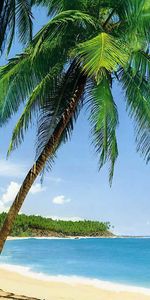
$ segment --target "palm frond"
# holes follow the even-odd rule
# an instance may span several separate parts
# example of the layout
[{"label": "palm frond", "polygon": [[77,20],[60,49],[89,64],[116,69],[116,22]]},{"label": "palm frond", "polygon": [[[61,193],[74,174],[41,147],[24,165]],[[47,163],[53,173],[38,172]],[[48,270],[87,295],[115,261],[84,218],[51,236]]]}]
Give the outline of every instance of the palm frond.
[{"label": "palm frond", "polygon": [[[149,41],[149,36],[150,38],[149,32],[150,26],[145,17],[144,18],[145,12],[145,5],[147,1],[148,0],[126,0],[128,1],[123,1],[122,5],[122,9],[121,11],[123,15],[122,16],[123,19],[126,20],[127,24],[126,28],[127,28],[128,33],[128,37],[132,42],[133,47],[136,48],[139,46],[139,42],[142,44],[144,40],[144,42]],[[147,13],[150,13],[150,7],[147,9]]]},{"label": "palm frond", "polygon": [[32,22],[33,16],[31,12],[31,5],[30,0],[17,0],[16,9],[16,18],[20,41],[24,43],[25,44],[32,40]]},{"label": "palm frond", "polygon": [[11,12],[11,2],[10,4],[9,0],[6,1],[2,0],[0,5],[1,5],[0,10],[0,52],[2,53],[4,48],[5,42],[6,44],[7,31],[9,20],[9,19]]},{"label": "palm frond", "polygon": [[[64,90],[59,100],[59,93],[58,96],[57,103],[59,103],[59,108],[57,104],[58,113],[57,118],[53,119],[53,117],[56,111],[52,113],[50,105],[50,101],[49,100],[41,110],[38,126],[37,137],[36,149],[37,149],[36,153],[36,157],[38,157],[45,147],[48,142],[55,131],[55,129],[61,121],[66,111],[69,117],[70,111],[70,103],[75,99],[76,103],[76,108],[74,111],[73,115],[70,116],[70,119],[65,128],[57,145],[53,154],[49,159],[46,164],[42,174],[43,175],[45,171],[50,169],[54,161],[57,152],[62,144],[66,143],[71,136],[72,132],[74,128],[74,122],[76,121],[80,111],[83,105],[83,101],[84,93],[86,82],[86,77],[77,66],[73,70],[71,65],[61,82],[58,90],[63,89],[63,84],[67,84],[67,90]],[[76,98],[78,94],[77,99]]]},{"label": "palm frond", "polygon": [[133,69],[129,69],[125,72],[121,71],[121,80],[125,91],[127,106],[128,112],[129,110],[129,114],[135,121],[135,130],[137,146],[137,151],[139,151],[144,157],[147,163],[149,162],[150,158],[150,85],[144,78],[142,81],[140,75],[136,74],[136,76],[132,70]]},{"label": "palm frond", "polygon": [[15,34],[16,26],[16,21],[15,6],[15,0],[12,0],[12,9],[10,10],[9,23],[9,29],[10,27],[8,38],[7,52],[7,56],[8,55],[11,49],[11,48]]},{"label": "palm frond", "polygon": [[81,62],[82,62],[84,70],[90,75],[88,76],[95,76],[97,80],[98,79],[101,72],[104,68],[108,71],[112,72],[113,71],[117,70],[118,66],[119,65],[124,66],[127,62],[129,57],[128,53],[119,40],[116,39],[110,35],[106,33],[103,32],[94,38],[90,40],[80,44],[77,48],[77,56],[79,56]]},{"label": "palm frond", "polygon": [[99,163],[100,169],[108,160],[111,164],[109,176],[110,183],[111,185],[114,170],[114,166],[118,153],[116,137],[116,128],[118,124],[118,115],[116,106],[114,102],[110,87],[109,80],[105,75],[103,77],[97,86],[94,87],[93,92],[91,98],[91,105],[90,120],[92,128],[93,141],[98,157],[100,154]]},{"label": "palm frond", "polygon": [[50,0],[52,1],[46,0],[31,0],[32,5],[35,5],[40,6],[38,5],[42,6],[40,5],[45,6],[48,10],[48,15],[52,16],[56,14],[61,12],[63,9],[63,5],[64,1],[62,0]]},{"label": "palm frond", "polygon": [[[18,55],[15,59],[11,59],[7,65],[0,68],[0,110],[1,110],[0,123],[2,124],[5,122],[18,110],[20,103],[25,101],[29,98],[31,93],[33,93],[32,97],[36,95],[35,91],[37,92],[36,86],[40,87],[40,83],[49,73],[56,66],[61,62],[64,66],[68,62],[70,47],[71,49],[76,42],[72,37],[72,43],[68,43],[68,41],[65,36],[58,34],[58,36],[54,38],[50,41],[46,41],[42,44],[42,48],[33,59],[34,46],[32,45],[26,49],[25,53]],[[33,41],[33,45],[35,40],[37,40],[37,35]],[[60,58],[58,64],[58,57]],[[69,35],[72,36],[72,33]]]},{"label": "palm frond", "polygon": [[31,63],[31,57],[29,52],[26,52],[9,61],[8,65],[0,68],[0,112],[1,110],[0,119],[0,124],[2,125],[9,120],[12,115],[17,112],[21,103],[26,101],[30,94],[39,82],[41,80],[41,76],[48,72],[48,67],[50,66],[45,65],[45,68],[42,68],[42,73],[40,73],[41,69],[39,64]]},{"label": "palm frond", "polygon": [[[29,126],[30,122],[32,124],[34,120],[34,116],[38,116],[38,111],[44,106],[47,101],[47,98],[55,91],[56,87],[55,88],[56,85],[57,77],[61,76],[61,72],[63,68],[63,63],[59,63],[53,67],[50,71],[41,81],[35,88],[31,94],[25,106],[25,108],[22,114],[13,131],[13,133],[10,145],[8,151],[8,156],[11,152],[11,151],[18,147],[20,144],[24,139],[24,134],[27,130]],[[52,107],[52,103],[50,103],[51,107]],[[54,103],[53,103],[54,106],[56,104]]]},{"label": "palm frond", "polygon": [[[67,61],[68,53],[70,44],[65,45],[66,41],[60,37],[52,40],[50,43],[45,43],[42,48],[42,50],[33,61],[32,57],[33,49],[32,47],[27,48],[24,54],[21,54],[10,60],[6,66],[0,68],[0,109],[1,113],[0,118],[0,123],[1,125],[9,120],[10,117],[17,111],[21,103],[26,101],[30,96],[30,95],[38,84],[39,86],[43,78],[49,74],[53,68],[59,64],[65,65]],[[58,61],[58,56],[60,57],[59,62]],[[65,49],[62,51],[63,47]]]},{"label": "palm frond", "polygon": [[[56,89],[54,94],[49,95],[49,98],[41,108],[38,125],[37,136],[37,144],[36,142],[37,153],[36,157],[38,157],[40,153],[41,153],[53,132],[57,124],[61,118],[63,113],[68,106],[71,100],[75,94],[77,87],[81,78],[81,71],[79,67],[76,63],[77,62],[73,61],[66,72],[59,80],[57,83]],[[73,129],[73,122],[71,126],[71,119],[69,123],[70,124],[68,128]],[[69,135],[69,131],[68,129],[68,134],[65,136],[68,137]],[[74,118],[76,118],[77,113],[75,113]],[[76,112],[79,111],[77,107]]]},{"label": "palm frond", "polygon": [[2,51],[7,40],[8,44],[7,49],[7,55],[9,52],[15,35],[15,31],[19,33],[19,40],[25,44],[27,44],[32,38],[32,21],[33,17],[31,11],[31,5],[30,0],[9,0],[3,1],[4,0],[1,1],[0,12],[0,50]]},{"label": "palm frond", "polygon": [[64,29],[66,25],[71,22],[73,25],[75,22],[79,22],[83,25],[81,26],[84,27],[88,24],[92,25],[94,27],[96,26],[95,22],[92,17],[87,14],[81,12],[77,10],[69,10],[60,13],[46,24],[38,33],[35,37],[34,40],[33,44],[34,48],[33,58],[40,52],[42,44],[48,40],[49,41],[57,35],[63,34]]},{"label": "palm frond", "polygon": [[140,51],[138,51],[132,54],[130,64],[129,64],[132,69],[132,71],[134,75],[138,74],[139,77],[140,75],[141,81],[144,78],[148,80],[150,80],[150,56],[148,52]]},{"label": "palm frond", "polygon": [[53,16],[63,11],[72,10],[81,10],[79,11],[85,12],[89,10],[92,16],[92,12],[96,13],[96,10],[99,5],[100,7],[100,1],[98,0],[85,0],[87,1],[79,0],[70,0],[72,1],[64,0],[66,1],[60,0],[50,0],[52,1],[46,0],[32,0],[32,5],[40,5],[45,6],[48,10],[48,15]]},{"label": "palm frond", "polygon": [[29,57],[27,53],[26,54],[22,54],[15,58],[16,59],[11,59],[9,63],[5,66],[0,68],[0,112],[1,110],[0,119],[0,123],[1,125],[8,120],[9,117],[18,110],[18,108],[21,102],[21,100],[25,101],[25,95],[29,93],[31,89],[31,85],[33,85],[33,83],[30,75],[32,71],[29,62]]}]

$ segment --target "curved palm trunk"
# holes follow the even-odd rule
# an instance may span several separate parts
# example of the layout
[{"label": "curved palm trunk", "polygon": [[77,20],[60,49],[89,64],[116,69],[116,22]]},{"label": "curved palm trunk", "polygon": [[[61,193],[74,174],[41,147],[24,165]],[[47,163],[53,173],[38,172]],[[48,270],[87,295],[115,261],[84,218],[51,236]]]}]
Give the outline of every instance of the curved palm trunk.
[{"label": "curved palm trunk", "polygon": [[54,153],[57,146],[62,135],[64,130],[69,122],[74,113],[84,89],[86,81],[86,77],[85,75],[81,75],[78,86],[77,90],[76,90],[73,98],[72,98],[68,107],[64,112],[52,135],[41,154],[38,158],[37,160],[28,173],[15,199],[8,213],[2,228],[0,232],[0,253],[1,253],[5,242],[12,229],[15,219],[25,199],[25,198],[29,191],[35,180],[42,170],[48,158]]}]

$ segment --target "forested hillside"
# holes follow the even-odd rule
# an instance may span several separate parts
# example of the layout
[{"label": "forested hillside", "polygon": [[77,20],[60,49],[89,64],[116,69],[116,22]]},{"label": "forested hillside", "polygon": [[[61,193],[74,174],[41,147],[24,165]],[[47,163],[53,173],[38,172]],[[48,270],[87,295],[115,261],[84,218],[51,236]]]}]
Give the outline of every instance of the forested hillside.
[{"label": "forested hillside", "polygon": [[[53,220],[50,218],[46,218],[39,216],[35,216],[33,215],[29,216],[22,214],[17,217],[17,218],[12,231],[11,236],[18,236],[22,237],[29,236],[57,236],[61,237],[74,236],[109,236],[113,235],[109,232],[111,226],[109,222],[103,223],[105,222],[91,221],[86,220],[84,221],[74,221],[76,222],[71,221]],[[6,213],[2,213],[1,215],[0,213],[0,227],[1,229],[3,223],[6,216]]]}]

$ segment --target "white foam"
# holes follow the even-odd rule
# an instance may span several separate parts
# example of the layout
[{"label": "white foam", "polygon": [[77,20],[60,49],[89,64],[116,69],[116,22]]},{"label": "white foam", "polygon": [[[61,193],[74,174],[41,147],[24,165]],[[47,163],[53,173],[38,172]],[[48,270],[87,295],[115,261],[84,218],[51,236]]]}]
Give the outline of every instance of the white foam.
[{"label": "white foam", "polygon": [[44,281],[54,282],[58,282],[67,284],[72,285],[72,286],[81,284],[84,285],[88,285],[105,290],[121,292],[122,291],[130,292],[139,293],[147,295],[150,295],[150,289],[141,287],[133,286],[122,284],[115,283],[107,281],[103,281],[98,279],[87,278],[78,276],[68,276],[60,275],[54,276],[48,275],[41,273],[36,273],[32,271],[30,267],[25,267],[17,265],[5,264],[0,264],[0,269],[6,270],[14,273],[14,272],[22,275],[28,277]]},{"label": "white foam", "polygon": [[[68,240],[73,239],[80,239],[80,238],[72,237],[55,237],[51,236],[53,237],[9,237],[8,239],[9,241],[18,240],[28,240],[32,239],[43,240],[65,240],[70,239]],[[86,238],[84,237],[80,237],[82,238]]]},{"label": "white foam", "polygon": [[[106,237],[89,237],[81,236],[79,237],[69,236],[67,237],[10,237],[9,236],[8,241],[23,240],[28,240],[32,239],[41,240],[74,240],[89,239],[107,239],[105,238],[109,239]],[[114,237],[110,237],[110,239],[114,239]]]}]

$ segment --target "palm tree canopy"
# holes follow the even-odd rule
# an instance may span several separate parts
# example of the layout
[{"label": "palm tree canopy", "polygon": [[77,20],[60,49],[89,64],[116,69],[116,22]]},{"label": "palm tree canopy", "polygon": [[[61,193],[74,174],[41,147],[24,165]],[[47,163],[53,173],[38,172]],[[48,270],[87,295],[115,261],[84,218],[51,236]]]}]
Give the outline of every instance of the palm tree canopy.
[{"label": "palm tree canopy", "polygon": [[31,1],[29,0],[1,0],[0,3],[0,49],[1,53],[2,53],[4,49],[4,45],[7,44],[7,53],[9,53],[12,44],[16,31],[17,31],[19,36],[19,40],[25,44],[29,42],[32,38],[32,20],[31,5]]},{"label": "palm tree canopy", "polygon": [[[9,149],[9,153],[19,145],[24,138],[24,134],[37,116],[37,156],[41,153],[54,131],[64,111],[69,104],[77,88],[80,77],[83,71],[87,78],[84,91],[73,117],[68,124],[56,149],[69,138],[73,129],[73,125],[83,105],[88,105],[91,128],[92,140],[99,158],[100,169],[106,162],[110,162],[110,172],[109,177],[111,182],[113,176],[114,166],[118,153],[116,130],[119,122],[117,108],[112,93],[112,86],[116,80],[120,83],[125,94],[126,106],[130,116],[134,119],[137,148],[148,163],[150,156],[150,57],[149,53],[150,31],[150,7],[149,0],[62,0],[32,0],[31,5],[41,5],[46,6],[50,20],[36,35],[23,53],[10,60],[6,66],[0,68],[0,107],[1,113],[0,122],[1,126],[10,119],[13,114],[17,112],[20,104],[24,102],[24,110],[14,129]],[[54,157],[49,160],[50,166]]]}]

